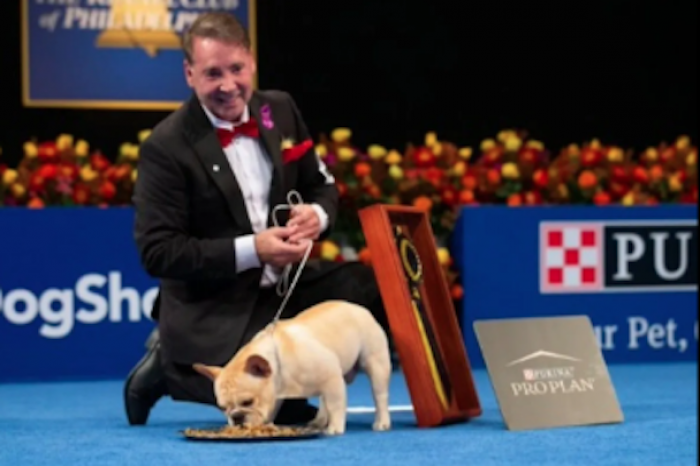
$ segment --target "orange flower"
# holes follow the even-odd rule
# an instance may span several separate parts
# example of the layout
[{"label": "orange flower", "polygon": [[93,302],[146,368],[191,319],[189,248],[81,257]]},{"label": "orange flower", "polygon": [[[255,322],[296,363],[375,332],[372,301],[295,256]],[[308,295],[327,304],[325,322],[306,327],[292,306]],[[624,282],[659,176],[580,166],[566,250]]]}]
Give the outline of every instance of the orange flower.
[{"label": "orange flower", "polygon": [[649,171],[650,178],[652,182],[657,182],[661,180],[663,178],[664,174],[663,168],[658,164],[654,164]]},{"label": "orange flower", "polygon": [[517,207],[522,205],[522,198],[520,194],[516,193],[510,195],[507,200],[507,205],[511,207]]},{"label": "orange flower", "polygon": [[489,184],[494,185],[494,186],[499,184],[501,180],[501,176],[498,170],[494,169],[489,169],[487,173],[487,179],[489,183]]},{"label": "orange flower", "polygon": [[458,300],[462,299],[464,295],[464,291],[462,286],[458,284],[454,284],[451,288],[451,295],[452,299],[457,300]]},{"label": "orange flower", "polygon": [[467,189],[460,191],[459,198],[459,203],[462,204],[466,205],[470,205],[475,203],[475,197],[473,191],[468,189]]},{"label": "orange flower", "polygon": [[38,197],[34,197],[28,202],[27,207],[31,209],[41,209],[45,207],[45,204],[42,200],[42,199]]},{"label": "orange flower", "polygon": [[475,176],[471,174],[466,174],[462,179],[462,186],[466,189],[472,191],[477,188],[477,180]]},{"label": "orange flower", "polygon": [[583,189],[590,189],[596,186],[598,180],[596,176],[592,171],[586,170],[581,173],[578,180],[579,186]]},{"label": "orange flower", "polygon": [[428,197],[424,196],[418,196],[413,202],[413,206],[418,209],[423,211],[428,212],[430,211],[433,205],[433,203]]},{"label": "orange flower", "polygon": [[370,175],[371,173],[371,166],[367,163],[364,162],[360,162],[355,165],[354,170],[355,176],[359,178],[363,178]]}]

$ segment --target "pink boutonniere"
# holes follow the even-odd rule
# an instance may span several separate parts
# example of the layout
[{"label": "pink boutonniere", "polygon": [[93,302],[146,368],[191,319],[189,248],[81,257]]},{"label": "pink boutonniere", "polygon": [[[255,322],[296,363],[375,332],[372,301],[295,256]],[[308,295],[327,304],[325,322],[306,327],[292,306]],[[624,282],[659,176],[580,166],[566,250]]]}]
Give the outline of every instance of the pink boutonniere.
[{"label": "pink boutonniere", "polygon": [[282,153],[283,163],[286,164],[293,162],[299,159],[306,154],[307,151],[313,147],[313,141],[310,139],[308,139],[295,146],[292,141],[288,140],[283,141],[282,146]]}]

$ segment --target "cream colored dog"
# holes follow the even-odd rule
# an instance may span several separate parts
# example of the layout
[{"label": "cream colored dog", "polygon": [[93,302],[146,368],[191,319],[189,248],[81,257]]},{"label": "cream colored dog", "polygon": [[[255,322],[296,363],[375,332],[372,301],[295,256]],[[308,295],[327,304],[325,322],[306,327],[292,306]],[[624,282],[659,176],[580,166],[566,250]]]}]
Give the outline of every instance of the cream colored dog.
[{"label": "cream colored dog", "polygon": [[344,301],[328,301],[307,309],[293,318],[280,320],[274,327],[269,326],[260,332],[233,357],[224,368],[195,364],[193,368],[213,381],[217,403],[232,424],[240,423],[259,425],[272,422],[283,399],[320,397],[319,412],[311,424],[332,436],[345,433],[347,404],[346,385],[352,383],[359,367],[363,369],[370,379],[376,411],[373,429],[377,431],[389,430],[391,424],[388,406],[388,395],[391,372],[391,364],[386,334],[368,310],[363,307]]}]

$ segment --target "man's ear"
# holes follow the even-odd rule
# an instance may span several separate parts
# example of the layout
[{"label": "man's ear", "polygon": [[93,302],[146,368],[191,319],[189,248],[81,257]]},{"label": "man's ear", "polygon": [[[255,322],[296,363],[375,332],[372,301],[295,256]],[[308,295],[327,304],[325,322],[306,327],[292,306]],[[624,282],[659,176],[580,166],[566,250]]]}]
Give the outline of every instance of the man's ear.
[{"label": "man's ear", "polygon": [[216,380],[220,374],[223,368],[216,366],[209,366],[199,363],[195,363],[192,367],[196,371],[210,379],[212,382]]},{"label": "man's ear", "polygon": [[269,363],[266,359],[259,355],[252,355],[247,358],[245,369],[247,373],[256,377],[260,377],[265,378],[271,376],[271,368]]}]

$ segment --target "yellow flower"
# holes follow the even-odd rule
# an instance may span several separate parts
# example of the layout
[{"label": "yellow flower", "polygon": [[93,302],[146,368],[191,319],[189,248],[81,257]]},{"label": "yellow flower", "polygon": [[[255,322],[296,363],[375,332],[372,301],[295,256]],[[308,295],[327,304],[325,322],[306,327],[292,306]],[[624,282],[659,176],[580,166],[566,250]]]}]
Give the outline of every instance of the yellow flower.
[{"label": "yellow flower", "polygon": [[321,245],[321,249],[320,254],[323,259],[331,261],[335,260],[338,255],[339,255],[340,251],[339,247],[335,243],[331,241],[323,241]]},{"label": "yellow flower", "polygon": [[26,142],[23,147],[25,154],[26,157],[31,159],[32,158],[36,158],[38,155],[38,149],[37,145],[33,142]]},{"label": "yellow flower", "polygon": [[659,153],[657,149],[653,147],[651,147],[647,149],[645,153],[645,157],[649,162],[653,162],[657,161],[659,157]]},{"label": "yellow flower", "polygon": [[18,178],[18,173],[16,170],[12,169],[7,169],[3,174],[2,181],[5,186],[9,186],[13,184]]},{"label": "yellow flower", "polygon": [[458,153],[459,157],[465,160],[470,160],[473,154],[473,149],[470,147],[464,147],[460,149],[459,149]]},{"label": "yellow flower", "polygon": [[23,198],[26,194],[26,189],[23,185],[19,183],[16,183],[11,186],[11,191],[14,197],[18,199],[19,199]]},{"label": "yellow flower", "polygon": [[425,138],[424,142],[426,147],[433,148],[431,147],[438,143],[438,141],[437,136],[435,132],[428,132],[425,137]]},{"label": "yellow flower", "polygon": [[485,139],[481,144],[481,152],[485,152],[496,147],[496,142],[492,139]]},{"label": "yellow flower", "polygon": [[374,144],[375,145],[370,145],[368,149],[368,153],[369,157],[373,160],[377,160],[381,159],[387,155],[387,150],[383,146]]},{"label": "yellow flower", "polygon": [[281,150],[290,149],[295,146],[294,145],[292,140],[288,138],[287,138],[283,140],[281,144]]},{"label": "yellow flower", "polygon": [[622,199],[622,204],[626,206],[630,206],[634,205],[635,201],[635,197],[633,191],[629,191]]},{"label": "yellow flower", "polygon": [[131,181],[135,183],[137,179],[138,175],[138,170],[136,169],[134,169],[131,174]]},{"label": "yellow flower", "polygon": [[127,143],[123,143],[120,148],[120,154],[124,157],[129,160],[134,161],[138,160],[139,156],[139,146],[135,144]]},{"label": "yellow flower", "polygon": [[517,136],[516,132],[512,130],[505,130],[498,133],[497,138],[499,142],[505,143],[507,140]]},{"label": "yellow flower", "polygon": [[391,150],[385,159],[386,164],[395,165],[400,164],[402,161],[402,156],[399,152],[395,150]]},{"label": "yellow flower", "polygon": [[687,157],[686,158],[686,164],[689,166],[695,166],[697,162],[697,153],[698,152],[694,151],[690,153],[689,153]]},{"label": "yellow flower", "polygon": [[505,147],[507,151],[512,152],[517,152],[522,146],[522,141],[519,137],[515,136],[514,136],[510,138],[508,138],[505,142]]},{"label": "yellow flower", "polygon": [[452,174],[455,176],[462,176],[466,173],[467,167],[467,163],[463,161],[459,161],[453,166],[452,170]]},{"label": "yellow flower", "polygon": [[397,180],[402,179],[404,175],[403,171],[401,167],[397,165],[393,165],[389,168],[388,172],[390,177]]},{"label": "yellow flower", "polygon": [[67,150],[73,146],[74,136],[67,134],[60,134],[56,141],[57,150],[62,151]]},{"label": "yellow flower", "polygon": [[344,162],[347,162],[351,160],[355,157],[355,152],[353,149],[346,147],[342,147],[338,149],[338,159]]},{"label": "yellow flower", "polygon": [[325,158],[327,155],[327,149],[325,145],[323,144],[317,144],[315,148],[315,150],[317,154],[320,158]]},{"label": "yellow flower", "polygon": [[678,174],[674,174],[669,177],[669,189],[673,192],[679,192],[683,189],[683,185]]},{"label": "yellow flower", "polygon": [[89,152],[89,145],[87,141],[83,140],[79,140],[76,144],[74,150],[76,157],[83,158],[88,156]]},{"label": "yellow flower", "polygon": [[510,162],[503,165],[501,174],[503,178],[508,179],[518,179],[520,176],[519,169],[517,165],[511,162]]},{"label": "yellow flower", "polygon": [[600,150],[602,147],[600,140],[596,138],[591,141],[590,147],[595,150]]},{"label": "yellow flower", "polygon": [[613,147],[615,148],[611,148],[608,154],[608,159],[610,162],[617,163],[622,162],[624,159],[624,153],[622,149],[618,147]]},{"label": "yellow flower", "polygon": [[445,266],[449,265],[450,259],[450,253],[448,249],[443,247],[439,248],[438,247],[437,254],[440,265]]},{"label": "yellow flower", "polygon": [[342,143],[347,141],[351,138],[352,134],[351,130],[347,128],[337,128],[332,131],[331,137],[334,142],[338,143]]},{"label": "yellow flower", "polygon": [[564,184],[559,184],[558,189],[558,194],[564,199],[568,199],[569,197],[569,192],[568,187]]},{"label": "yellow flower", "polygon": [[153,130],[147,129],[145,130],[143,130],[138,133],[138,139],[140,143],[142,143],[151,135],[152,131]]},{"label": "yellow flower", "polygon": [[440,142],[436,142],[431,148],[431,149],[433,153],[436,157],[440,156],[442,154],[443,148],[442,144]]},{"label": "yellow flower", "polygon": [[542,142],[534,140],[531,140],[527,142],[526,147],[534,149],[539,151],[543,151],[545,148],[544,144]]},{"label": "yellow flower", "polygon": [[80,173],[81,179],[86,182],[88,182],[92,181],[96,179],[98,175],[98,173],[92,169],[89,165],[85,165],[81,170]]},{"label": "yellow flower", "polygon": [[691,144],[691,140],[690,137],[686,136],[683,136],[679,137],[676,143],[676,148],[681,151],[689,148]]}]

